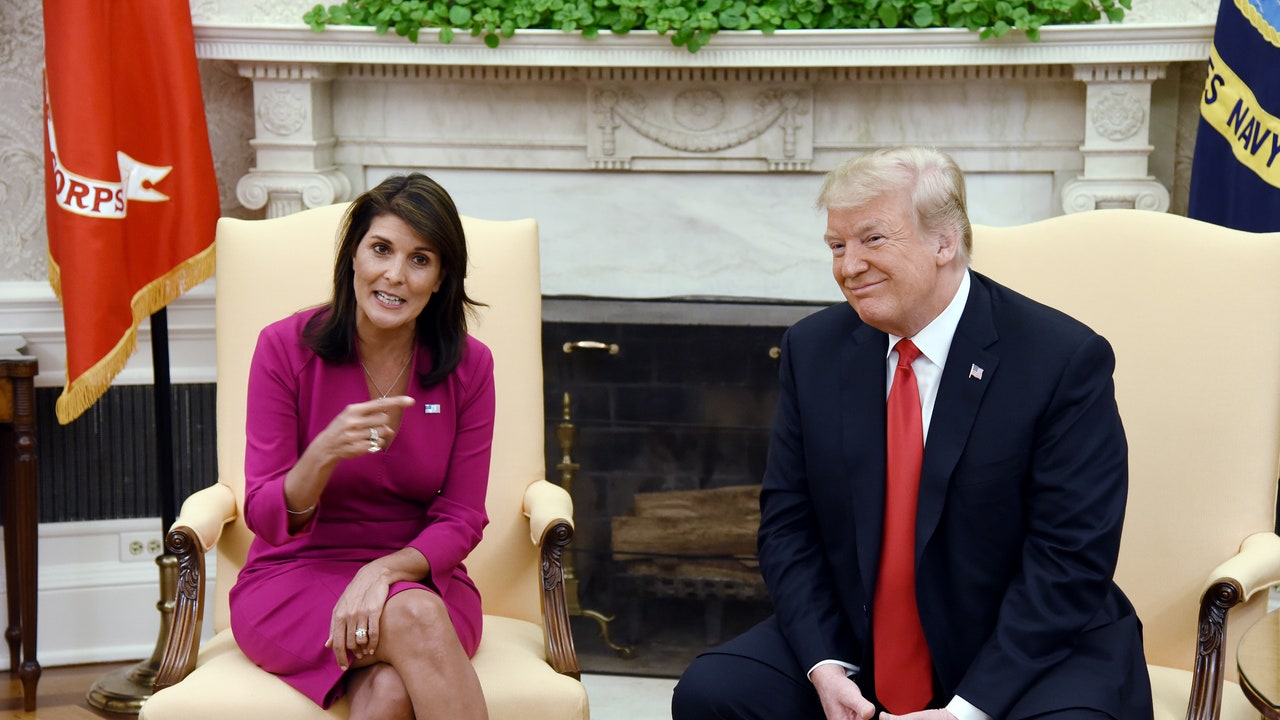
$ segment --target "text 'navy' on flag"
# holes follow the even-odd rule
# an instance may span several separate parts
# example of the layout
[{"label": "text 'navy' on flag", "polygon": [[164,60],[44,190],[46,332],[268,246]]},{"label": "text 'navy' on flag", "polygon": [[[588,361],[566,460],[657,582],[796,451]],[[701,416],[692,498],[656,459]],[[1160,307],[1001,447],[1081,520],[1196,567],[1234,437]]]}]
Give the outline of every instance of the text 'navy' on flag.
[{"label": "text 'navy' on flag", "polygon": [[1221,0],[1208,66],[1192,168],[1188,213],[1190,217],[1241,230],[1263,232],[1280,230],[1280,28],[1280,0]]}]

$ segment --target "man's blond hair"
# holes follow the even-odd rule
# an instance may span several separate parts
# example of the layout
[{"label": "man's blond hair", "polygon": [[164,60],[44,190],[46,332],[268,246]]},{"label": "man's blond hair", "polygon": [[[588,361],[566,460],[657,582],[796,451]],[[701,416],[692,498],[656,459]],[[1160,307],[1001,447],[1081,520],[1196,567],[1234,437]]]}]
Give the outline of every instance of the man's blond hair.
[{"label": "man's blond hair", "polygon": [[950,155],[932,148],[915,146],[896,146],[882,149],[845,161],[827,174],[817,200],[817,207],[823,210],[842,207],[859,207],[881,197],[903,191],[910,191],[918,225],[927,233],[936,234],[956,233],[959,238],[958,252],[967,264],[972,248],[972,231],[967,212],[965,184],[963,173]]}]

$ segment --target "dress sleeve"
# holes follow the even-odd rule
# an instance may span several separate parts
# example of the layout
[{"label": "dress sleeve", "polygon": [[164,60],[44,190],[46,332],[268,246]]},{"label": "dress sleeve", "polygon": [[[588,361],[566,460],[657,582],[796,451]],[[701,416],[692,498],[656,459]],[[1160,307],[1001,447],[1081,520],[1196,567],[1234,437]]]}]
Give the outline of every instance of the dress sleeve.
[{"label": "dress sleeve", "polygon": [[298,395],[299,391],[298,375],[288,349],[290,340],[277,324],[265,328],[259,336],[249,375],[246,418],[245,495],[244,511],[246,523],[258,538],[271,545],[278,546],[310,531],[316,513],[312,513],[303,527],[291,535],[288,529],[289,521],[284,494],[284,478],[298,461],[300,454]]},{"label": "dress sleeve", "polygon": [[476,341],[470,341],[457,375],[459,386],[457,429],[442,489],[426,510],[426,527],[410,544],[428,559],[433,587],[442,592],[456,569],[479,542],[488,520],[485,503],[489,473],[495,412],[495,395],[492,355],[488,348]]}]

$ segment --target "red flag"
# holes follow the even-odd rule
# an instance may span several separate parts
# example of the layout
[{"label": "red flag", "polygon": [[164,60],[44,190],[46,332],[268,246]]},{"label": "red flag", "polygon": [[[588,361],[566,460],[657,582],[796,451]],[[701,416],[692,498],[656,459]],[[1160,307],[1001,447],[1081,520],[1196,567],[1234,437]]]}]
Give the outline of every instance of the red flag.
[{"label": "red flag", "polygon": [[204,115],[189,7],[187,0],[44,0],[46,205],[50,282],[63,307],[67,347],[67,380],[55,409],[60,424],[74,420],[104,393],[135,349],[137,324],[213,274],[214,229],[221,210]]}]

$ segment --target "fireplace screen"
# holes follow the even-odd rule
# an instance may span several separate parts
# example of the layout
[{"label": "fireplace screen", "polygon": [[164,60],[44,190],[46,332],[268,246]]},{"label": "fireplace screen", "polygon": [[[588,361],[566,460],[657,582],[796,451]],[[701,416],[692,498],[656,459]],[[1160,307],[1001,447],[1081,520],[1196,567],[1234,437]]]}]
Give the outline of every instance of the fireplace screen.
[{"label": "fireplace screen", "polygon": [[721,303],[711,325],[706,322],[707,303],[608,303],[603,309],[590,300],[554,302],[543,327],[548,476],[568,488],[574,498],[576,531],[569,553],[571,576],[566,578],[576,646],[583,671],[676,677],[698,653],[746,629],[770,613],[768,597],[756,563],[759,485],[763,474],[776,392],[779,341],[786,327],[814,306],[762,307],[751,303],[733,304],[727,316]]}]

